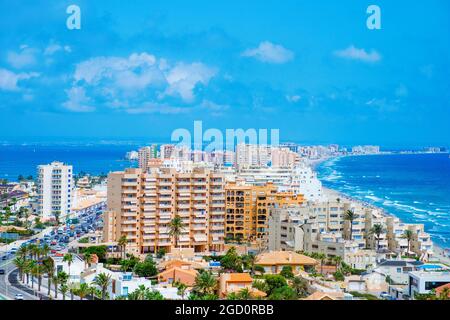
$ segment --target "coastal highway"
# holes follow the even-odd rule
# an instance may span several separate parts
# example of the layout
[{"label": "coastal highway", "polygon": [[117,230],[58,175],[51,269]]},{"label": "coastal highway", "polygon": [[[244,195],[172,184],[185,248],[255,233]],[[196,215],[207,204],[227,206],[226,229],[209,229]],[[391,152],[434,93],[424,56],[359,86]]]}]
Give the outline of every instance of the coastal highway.
[{"label": "coastal highway", "polygon": [[12,259],[0,262],[0,269],[5,269],[5,274],[0,275],[0,294],[3,298],[8,299],[14,300],[16,294],[22,294],[25,300],[38,300],[39,298],[34,295],[32,290],[25,287],[17,281],[17,270],[14,264]]}]

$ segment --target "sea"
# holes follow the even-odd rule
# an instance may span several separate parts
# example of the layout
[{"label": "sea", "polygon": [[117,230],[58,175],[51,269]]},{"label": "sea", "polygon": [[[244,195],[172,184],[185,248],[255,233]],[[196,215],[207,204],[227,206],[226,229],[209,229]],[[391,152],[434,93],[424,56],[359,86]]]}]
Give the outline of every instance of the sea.
[{"label": "sea", "polygon": [[139,146],[132,144],[18,144],[0,144],[0,179],[6,179],[9,181],[17,181],[19,175],[26,177],[31,176],[36,177],[37,170],[37,166],[41,164],[47,164],[53,161],[60,161],[72,165],[75,174],[82,172],[92,174],[107,174],[112,171],[122,170],[129,167],[135,167],[138,163],[126,159],[126,153],[130,151],[137,150]]},{"label": "sea", "polygon": [[347,156],[328,159],[316,167],[319,178],[325,187],[333,189],[356,199],[367,202],[384,209],[389,213],[400,218],[405,223],[422,223],[434,242],[444,248],[450,248],[450,159],[449,154],[439,153],[431,154],[387,154],[360,156]]}]

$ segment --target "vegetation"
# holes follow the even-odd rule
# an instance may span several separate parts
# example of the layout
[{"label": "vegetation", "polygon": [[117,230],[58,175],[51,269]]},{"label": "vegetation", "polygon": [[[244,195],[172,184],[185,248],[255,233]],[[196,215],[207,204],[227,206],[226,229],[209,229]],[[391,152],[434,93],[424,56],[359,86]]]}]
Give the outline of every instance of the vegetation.
[{"label": "vegetation", "polygon": [[175,249],[178,245],[179,239],[179,237],[185,228],[185,226],[182,219],[179,215],[175,215],[175,217],[170,221],[169,226],[169,235],[173,237],[175,242],[174,241]]},{"label": "vegetation", "polygon": [[367,293],[363,293],[354,291],[351,291],[350,294],[354,297],[362,298],[368,300],[379,300],[379,298],[373,295]]},{"label": "vegetation", "polygon": [[374,235],[377,242],[377,245],[376,250],[379,251],[380,246],[379,244],[381,236],[381,234],[385,232],[383,225],[379,224],[376,224],[370,229],[369,234],[370,234]]},{"label": "vegetation", "polygon": [[414,235],[412,231],[410,230],[405,230],[402,236],[402,238],[406,239],[407,241],[407,256],[409,256],[411,250],[410,249],[410,244],[413,239],[413,235]]},{"label": "vegetation", "polygon": [[352,239],[353,233],[353,223],[357,216],[353,210],[347,210],[344,215],[344,220],[345,220],[350,222],[350,234],[349,239]]}]

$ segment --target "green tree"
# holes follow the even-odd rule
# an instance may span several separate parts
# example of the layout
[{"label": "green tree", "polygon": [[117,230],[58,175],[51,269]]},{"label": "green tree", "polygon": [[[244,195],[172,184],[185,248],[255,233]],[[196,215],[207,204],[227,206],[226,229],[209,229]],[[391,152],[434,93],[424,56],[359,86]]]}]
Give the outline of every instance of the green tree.
[{"label": "green tree", "polygon": [[407,256],[409,256],[410,250],[410,244],[413,239],[413,235],[414,235],[412,231],[408,229],[407,230],[406,229],[401,237],[407,240]]},{"label": "green tree", "polygon": [[169,223],[169,235],[173,237],[174,237],[174,241],[175,247],[179,247],[178,246],[179,237],[185,228],[185,226],[182,219],[179,215],[175,215],[175,216]]},{"label": "green tree", "polygon": [[125,259],[126,246],[128,242],[127,237],[124,235],[119,238],[118,245],[121,249],[120,249],[122,256],[123,259]]},{"label": "green tree", "polygon": [[77,294],[80,298],[80,300],[82,300],[92,292],[92,291],[88,284],[86,283],[81,283],[79,287],[76,291],[76,296]]},{"label": "green tree", "polygon": [[344,220],[345,220],[350,222],[350,236],[349,240],[352,240],[353,232],[353,223],[357,216],[353,210],[347,210],[344,215]]},{"label": "green tree", "polygon": [[71,265],[73,262],[73,254],[71,253],[66,253],[63,257],[63,262],[66,262],[68,264],[68,268],[69,276],[69,278],[71,273],[70,271]]},{"label": "green tree", "polygon": [[375,250],[379,251],[380,245],[379,245],[381,238],[381,234],[385,232],[384,227],[380,224],[376,224],[370,229],[369,234],[370,234],[374,235],[377,243],[377,249]]},{"label": "green tree", "polygon": [[295,290],[297,297],[303,298],[304,297],[308,296],[308,290],[309,286],[307,280],[301,277],[296,277],[292,279],[291,285],[294,290]]},{"label": "green tree", "polygon": [[242,272],[242,258],[239,256],[235,247],[231,247],[226,253],[220,260],[222,269],[225,270],[229,270],[237,272]]},{"label": "green tree", "polygon": [[215,290],[217,285],[217,282],[216,278],[212,275],[211,271],[203,271],[205,272],[200,272],[196,277],[194,285],[194,291],[197,293],[202,295],[213,294]]},{"label": "green tree", "polygon": [[105,300],[106,294],[107,289],[111,282],[111,276],[104,273],[101,273],[97,275],[94,281],[94,285],[95,284],[100,288],[101,292],[101,299],[104,300]]},{"label": "green tree", "polygon": [[270,296],[273,292],[274,290],[282,287],[287,286],[287,282],[285,278],[283,276],[274,274],[276,275],[269,274],[271,275],[266,275],[264,276],[266,285],[267,285],[267,289],[266,293]]},{"label": "green tree", "polygon": [[279,288],[275,288],[271,293],[269,297],[270,300],[294,300],[298,299],[297,295],[294,289],[286,285],[286,286],[281,287]]},{"label": "green tree", "polygon": [[63,300],[65,300],[67,292],[69,291],[69,286],[66,284],[61,284],[60,287],[60,291],[63,297]]},{"label": "green tree", "polygon": [[281,269],[280,275],[286,278],[286,279],[290,279],[294,277],[293,270],[292,272],[292,267],[290,266],[283,266],[282,271]]},{"label": "green tree", "polygon": [[51,292],[51,286],[53,278],[55,268],[53,259],[50,257],[46,257],[43,261],[44,272],[47,274],[48,286],[48,290],[47,295],[50,296]]}]

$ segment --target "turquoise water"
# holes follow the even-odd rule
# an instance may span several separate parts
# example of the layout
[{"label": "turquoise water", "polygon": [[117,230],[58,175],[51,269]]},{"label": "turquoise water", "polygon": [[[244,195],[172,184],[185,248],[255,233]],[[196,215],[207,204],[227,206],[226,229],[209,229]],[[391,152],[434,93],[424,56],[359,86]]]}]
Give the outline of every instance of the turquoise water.
[{"label": "turquoise water", "polygon": [[119,170],[136,165],[136,163],[125,160],[125,156],[128,151],[137,150],[138,145],[39,145],[0,145],[0,179],[7,179],[11,181],[15,181],[19,175],[27,176],[30,175],[36,176],[37,165],[42,164],[46,164],[56,160],[68,163],[74,166],[74,172],[78,173],[82,171],[93,174],[107,173],[111,171]]},{"label": "turquoise water", "polygon": [[446,248],[450,247],[450,159],[448,154],[394,154],[392,155],[355,156],[335,158],[328,160],[319,165],[317,169],[319,177],[326,187],[337,190],[354,198],[371,203],[384,209],[407,223],[423,223],[427,232],[432,236],[433,241]]}]

